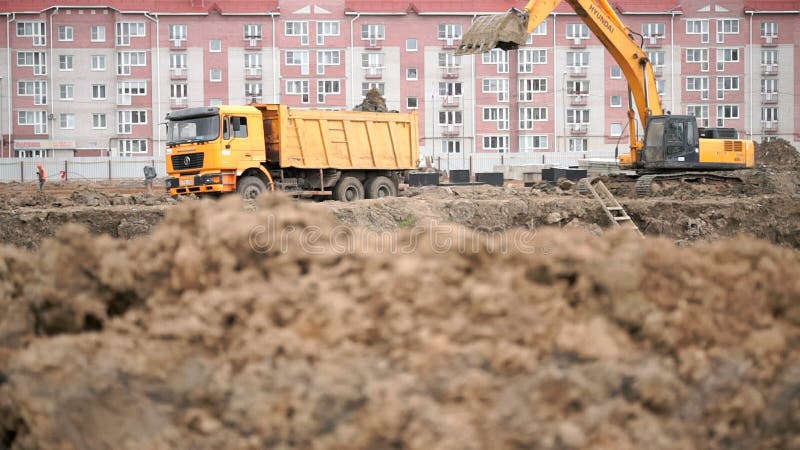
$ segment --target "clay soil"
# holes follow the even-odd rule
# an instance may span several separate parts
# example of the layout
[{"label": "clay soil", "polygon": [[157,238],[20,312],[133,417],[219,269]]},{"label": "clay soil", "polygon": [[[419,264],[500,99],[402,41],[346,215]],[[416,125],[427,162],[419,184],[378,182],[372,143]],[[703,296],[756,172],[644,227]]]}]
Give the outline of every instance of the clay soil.
[{"label": "clay soil", "polygon": [[244,205],[236,198],[178,201],[131,186],[70,185],[41,197],[28,185],[7,185],[0,192],[0,375],[0,449],[212,448],[295,449],[777,449],[800,448],[800,204],[796,163],[781,141],[759,149],[765,162],[730,184],[683,183],[640,198],[625,194],[629,180],[606,179],[647,238],[611,229],[600,207],[570,186],[439,188],[411,189],[403,197],[344,204],[303,202],[272,195]]}]

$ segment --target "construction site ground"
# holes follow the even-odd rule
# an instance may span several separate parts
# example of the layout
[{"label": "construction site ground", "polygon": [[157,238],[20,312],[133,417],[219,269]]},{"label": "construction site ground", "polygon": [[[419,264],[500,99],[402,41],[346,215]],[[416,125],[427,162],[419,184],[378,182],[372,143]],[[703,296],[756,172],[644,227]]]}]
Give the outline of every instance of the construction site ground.
[{"label": "construction site ground", "polygon": [[646,237],[642,239],[614,229],[596,201],[565,180],[557,184],[409,188],[398,197],[348,203],[299,201],[273,194],[243,205],[235,196],[220,199],[170,198],[156,185],[151,194],[138,182],[49,182],[43,195],[30,182],[0,185],[0,449],[72,448],[467,449],[586,449],[800,448],[800,156],[787,142],[759,146],[756,169],[725,173],[738,178],[726,181],[676,180],[655,184],[651,195],[635,196],[635,179],[621,174],[602,178]]}]

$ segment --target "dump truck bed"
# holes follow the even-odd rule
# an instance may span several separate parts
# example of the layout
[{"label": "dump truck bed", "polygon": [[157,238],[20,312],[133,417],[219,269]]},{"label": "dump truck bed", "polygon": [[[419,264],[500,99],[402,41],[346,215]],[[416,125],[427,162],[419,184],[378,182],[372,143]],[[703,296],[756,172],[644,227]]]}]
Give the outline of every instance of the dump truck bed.
[{"label": "dump truck bed", "polygon": [[418,122],[416,113],[385,113],[292,109],[282,105],[258,105],[264,119],[268,161],[284,168],[292,167],[304,169],[368,169],[401,170],[417,168],[419,155],[418,140]]}]

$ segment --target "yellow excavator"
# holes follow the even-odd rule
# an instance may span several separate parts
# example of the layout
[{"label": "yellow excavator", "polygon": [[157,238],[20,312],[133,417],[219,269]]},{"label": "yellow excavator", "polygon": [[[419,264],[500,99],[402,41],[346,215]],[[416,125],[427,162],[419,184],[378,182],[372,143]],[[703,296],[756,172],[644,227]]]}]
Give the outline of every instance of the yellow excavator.
[{"label": "yellow excavator", "polygon": [[[658,93],[655,74],[647,54],[606,0],[564,0],[601,42],[619,65],[629,85],[628,127],[630,131],[630,153],[619,156],[619,163],[622,169],[634,169],[639,175],[650,174],[645,177],[647,192],[651,181],[661,174],[675,174],[680,171],[745,169],[754,167],[754,143],[750,140],[735,139],[735,130],[722,128],[712,129],[698,129],[695,116],[664,114]],[[530,33],[561,4],[562,0],[530,0],[523,10],[513,8],[505,13],[479,17],[464,36],[455,54],[460,55],[488,52],[495,48],[506,50],[515,49],[525,43]],[[641,140],[637,134],[636,113],[644,128],[644,136]],[[728,139],[718,137],[734,137]]]}]

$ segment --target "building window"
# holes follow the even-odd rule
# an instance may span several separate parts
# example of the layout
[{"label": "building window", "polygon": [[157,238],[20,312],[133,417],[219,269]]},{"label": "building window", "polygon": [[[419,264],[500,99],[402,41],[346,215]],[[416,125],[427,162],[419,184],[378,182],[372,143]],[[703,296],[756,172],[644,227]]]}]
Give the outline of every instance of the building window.
[{"label": "building window", "polygon": [[708,63],[709,64],[708,52],[708,48],[687,48],[686,51],[686,63],[699,63],[701,71],[709,71]]},{"label": "building window", "polygon": [[309,45],[309,38],[308,21],[285,21],[285,35],[288,37],[300,37],[300,45]]},{"label": "building window", "polygon": [[47,75],[47,60],[44,52],[17,52],[17,67],[33,67],[33,71],[34,75]]},{"label": "building window", "polygon": [[566,85],[567,93],[573,95],[579,95],[588,94],[590,85],[588,80],[568,80]]},{"label": "building window", "polygon": [[44,46],[47,44],[46,33],[46,26],[45,22],[18,22],[17,24],[16,37],[28,37],[32,38],[33,44],[35,46]]},{"label": "building window", "polygon": [[773,78],[774,79],[762,79],[760,85],[760,89],[762,94],[774,93],[778,93],[778,80]]},{"label": "building window", "polygon": [[547,107],[521,107],[519,110],[519,128],[525,130],[533,129],[534,124],[533,123],[537,121],[547,121]]},{"label": "building window", "polygon": [[519,101],[532,101],[535,93],[542,93],[547,91],[547,79],[543,78],[537,78],[533,79],[519,79]]},{"label": "building window", "polygon": [[702,92],[702,99],[707,99],[708,93],[709,88],[708,77],[704,76],[690,76],[686,78],[686,90],[689,92]]},{"label": "building window", "polygon": [[259,24],[248,24],[244,26],[244,40],[258,40],[262,39],[262,26]]},{"label": "building window", "polygon": [[213,68],[210,70],[209,81],[212,82],[221,82],[222,80],[222,70],[219,68]]},{"label": "building window", "polygon": [[132,96],[146,96],[146,81],[124,81],[117,84],[117,105],[130,105]]},{"label": "building window", "polygon": [[547,33],[547,22],[543,21],[535,28],[531,34],[532,35],[546,35]]},{"label": "building window", "polygon": [[461,57],[457,56],[450,52],[438,53],[438,66],[444,68],[456,68],[460,67]]},{"label": "building window", "polygon": [[375,89],[383,96],[385,91],[385,83],[381,82],[365,82],[361,84],[361,93],[362,97],[367,95],[370,90]]},{"label": "building window", "polygon": [[73,71],[73,55],[59,55],[59,69],[62,71]]},{"label": "building window", "polygon": [[324,104],[327,96],[340,94],[340,80],[318,80],[317,83],[318,104]]},{"label": "building window", "polygon": [[724,99],[725,91],[739,91],[739,76],[718,76],[717,79],[717,99],[720,100]]},{"label": "building window", "polygon": [[773,123],[778,122],[778,107],[762,107],[761,112],[761,118],[762,122]]},{"label": "building window", "polygon": [[119,46],[129,46],[131,42],[131,38],[138,37],[145,37],[145,22],[116,22],[116,44]]},{"label": "building window", "polygon": [[622,124],[620,123],[612,123],[610,127],[610,136],[614,137],[618,137],[622,135]]},{"label": "building window", "polygon": [[737,48],[717,48],[717,71],[724,71],[724,67],[726,63],[732,63],[740,61],[740,50]]},{"label": "building window", "polygon": [[739,119],[739,105],[717,105],[717,126],[724,127],[726,119]]},{"label": "building window", "polygon": [[288,66],[299,66],[301,69],[301,75],[309,75],[309,53],[307,50],[297,51],[299,50],[290,51],[285,52],[285,64]]},{"label": "building window", "polygon": [[180,106],[186,106],[187,103],[186,100],[188,97],[188,87],[186,83],[175,83],[170,85],[170,98],[172,102],[177,104]]},{"label": "building window", "polygon": [[538,64],[547,64],[547,49],[520,49],[518,52],[518,73],[529,73],[533,72],[533,65]]},{"label": "building window", "polygon": [[90,29],[90,38],[92,42],[106,42],[106,27],[103,25],[92,25]]},{"label": "building window", "polygon": [[444,96],[462,96],[462,82],[439,82],[438,87],[439,95]]},{"label": "building window", "polygon": [[209,41],[209,52],[214,52],[212,53],[221,52],[222,50],[222,41],[219,39],[213,39]]},{"label": "building window", "polygon": [[568,141],[568,152],[586,152],[588,147],[588,139],[584,138],[570,138]]},{"label": "building window", "polygon": [[567,52],[567,65],[571,67],[581,67],[589,65],[589,52]]},{"label": "building window", "polygon": [[407,97],[407,109],[418,109],[418,98],[416,97]]},{"label": "building window", "polygon": [[92,129],[106,129],[107,127],[106,114],[102,113],[92,113]]},{"label": "building window", "polygon": [[709,127],[709,109],[708,105],[687,105],[687,115],[691,115],[695,116],[700,127]]},{"label": "building window", "polygon": [[106,86],[105,84],[92,84],[92,100],[103,100],[107,99]]},{"label": "building window", "polygon": [[410,38],[406,39],[406,51],[413,52],[419,51],[418,50],[418,40],[415,38]]},{"label": "building window", "polygon": [[60,113],[60,129],[75,129],[75,113]]},{"label": "building window", "polygon": [[717,43],[723,43],[726,34],[739,34],[739,19],[717,19]]},{"label": "building window", "polygon": [[143,139],[120,139],[119,142],[119,150],[120,156],[133,156],[139,154],[147,154],[147,140]]},{"label": "building window", "polygon": [[321,50],[317,52],[317,74],[322,75],[325,73],[325,66],[336,66],[340,65],[340,50]]},{"label": "building window", "polygon": [[665,23],[646,23],[642,25],[642,34],[644,38],[665,38]]},{"label": "building window", "polygon": [[497,73],[509,73],[508,52],[501,49],[494,49],[489,52],[483,53],[482,58],[483,64],[488,65],[495,65]]},{"label": "building window", "polygon": [[441,150],[442,154],[446,154],[461,153],[461,141],[455,140],[441,140]]},{"label": "building window", "polygon": [[654,67],[665,66],[665,51],[647,51],[648,58]]},{"label": "building window", "polygon": [[496,93],[498,102],[508,102],[508,96],[509,86],[508,79],[487,78],[483,80],[482,87],[482,93]]},{"label": "building window", "polygon": [[450,45],[452,45],[453,41],[462,38],[462,29],[461,24],[438,24],[438,40],[444,40]]},{"label": "building window", "polygon": [[317,45],[324,45],[325,37],[332,36],[340,36],[340,25],[339,21],[329,21],[317,21]]},{"label": "building window", "polygon": [[610,98],[610,106],[613,107],[621,107],[622,105],[622,97],[619,95],[612,95]]},{"label": "building window", "polygon": [[62,42],[69,42],[74,40],[74,30],[72,26],[60,25],[58,28],[58,40]]},{"label": "building window", "polygon": [[498,131],[509,130],[509,107],[483,107],[483,122],[496,122],[496,126]]},{"label": "building window", "polygon": [[34,105],[47,105],[47,81],[19,81],[17,94],[20,96],[29,96],[33,97]]},{"label": "building window", "polygon": [[582,23],[568,23],[566,29],[566,38],[574,40],[579,39],[589,39],[589,31],[588,26]]},{"label": "building window", "polygon": [[261,103],[263,92],[263,87],[261,83],[245,83],[245,101],[249,101],[251,103]]},{"label": "building window", "polygon": [[182,41],[187,39],[188,37],[187,25],[183,24],[173,24],[169,26],[169,40],[176,41]]},{"label": "building window", "polygon": [[363,24],[361,27],[361,40],[385,40],[385,26],[382,24]]},{"label": "building window", "polygon": [[309,80],[286,80],[286,95],[299,95],[301,98],[301,103],[310,103],[309,94]]},{"label": "building window", "polygon": [[69,101],[74,100],[74,84],[60,84],[59,87],[59,99],[62,100]]},{"label": "building window", "polygon": [[417,68],[407,68],[406,73],[406,79],[409,80],[417,80],[418,78]]},{"label": "building window", "polygon": [[778,31],[778,24],[775,22],[762,22],[760,25],[760,35],[762,38],[766,38],[770,37],[773,38],[777,37]]},{"label": "building window", "polygon": [[142,125],[147,123],[147,115],[145,110],[124,110],[122,111],[118,111],[118,127],[117,132],[120,134],[131,134],[132,132],[133,125]]},{"label": "building window", "polygon": [[18,125],[25,126],[34,126],[34,134],[40,135],[48,133],[47,118],[47,111],[18,111]]},{"label": "building window", "polygon": [[463,125],[463,116],[462,111],[439,111],[439,125]]},{"label": "building window", "polygon": [[247,69],[262,69],[262,58],[260,53],[244,53],[244,67]]},{"label": "building window", "polygon": [[183,69],[187,67],[187,60],[186,53],[170,53],[170,69]]},{"label": "building window", "polygon": [[505,135],[491,135],[489,136],[483,136],[483,146],[484,150],[497,151],[495,152],[503,153],[507,152],[509,148],[509,136]]},{"label": "building window", "polygon": [[519,138],[519,150],[523,152],[527,152],[539,150],[544,150],[548,149],[548,136],[544,135],[520,135]]},{"label": "building window", "polygon": [[611,66],[610,71],[610,78],[613,79],[621,79],[622,75],[620,66]]},{"label": "building window", "polygon": [[117,53],[117,75],[131,75],[131,67],[142,67],[146,66],[146,52],[142,51],[126,51]]},{"label": "building window", "polygon": [[686,21],[686,34],[692,34],[701,35],[701,43],[709,43],[709,36],[708,19],[690,19]]},{"label": "building window", "polygon": [[567,109],[567,124],[589,124],[590,110],[586,109]]},{"label": "building window", "polygon": [[107,69],[106,56],[104,55],[91,55],[91,71],[103,71]]}]

